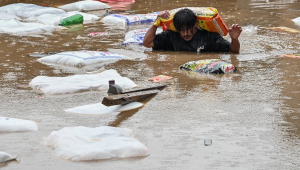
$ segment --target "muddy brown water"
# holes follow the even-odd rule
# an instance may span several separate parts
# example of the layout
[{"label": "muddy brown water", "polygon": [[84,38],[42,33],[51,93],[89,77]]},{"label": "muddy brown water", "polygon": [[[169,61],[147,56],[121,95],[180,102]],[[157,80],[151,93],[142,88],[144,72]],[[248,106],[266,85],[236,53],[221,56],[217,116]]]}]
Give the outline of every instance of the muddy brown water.
[{"label": "muddy brown water", "polygon": [[[123,29],[107,27],[100,22],[82,25],[77,29],[62,31],[40,37],[0,35],[0,104],[1,116],[32,120],[38,123],[40,129],[36,132],[14,133],[0,133],[0,150],[20,157],[20,161],[0,165],[0,169],[20,169],[27,170],[50,169],[166,169],[238,169],[299,169],[300,149],[299,142],[300,104],[300,59],[278,57],[283,54],[299,53],[299,34],[295,33],[274,32],[266,28],[282,26],[300,30],[291,20],[300,16],[299,0],[251,0],[196,1],[156,0],[142,1],[138,0],[132,3],[119,3],[114,8],[120,10],[133,10],[137,14],[141,14],[187,6],[211,6],[217,8],[227,25],[240,24],[244,30],[240,38],[241,48],[240,54],[223,53],[219,54],[213,53],[171,52],[143,51],[136,46],[125,47],[121,46],[125,32],[133,28]],[[101,115],[84,115],[65,113],[64,109],[100,102],[107,92],[97,91],[64,95],[44,95],[44,98],[36,98],[38,93],[30,88],[28,84],[33,78],[40,75],[53,76],[67,76],[96,70],[102,67],[109,69],[115,69],[123,76],[128,77],[141,87],[156,85],[146,80],[160,74],[172,76],[172,79],[167,81],[170,85],[153,98],[147,101],[142,108],[124,112]],[[65,127],[76,126],[96,127],[105,125],[125,127],[133,130],[136,138],[146,145],[152,153],[149,157],[80,162],[71,162],[55,156],[51,148],[46,146],[43,141],[51,132]],[[93,50],[117,52],[136,58],[133,60],[119,61],[115,63],[91,68],[73,69],[48,66],[37,62],[37,58],[27,56],[33,52],[44,53],[54,51],[75,51],[77,50]],[[204,75],[178,70],[179,65],[189,61],[214,58],[225,60],[235,65],[238,69],[238,73],[226,75]],[[0,6],[21,2],[54,7],[73,2],[69,0],[0,0]],[[112,33],[108,36],[96,37],[88,37],[87,34],[95,31]],[[212,146],[204,146],[204,139],[212,139]],[[256,32],[251,25],[257,28]],[[103,11],[97,14],[103,15]]]}]

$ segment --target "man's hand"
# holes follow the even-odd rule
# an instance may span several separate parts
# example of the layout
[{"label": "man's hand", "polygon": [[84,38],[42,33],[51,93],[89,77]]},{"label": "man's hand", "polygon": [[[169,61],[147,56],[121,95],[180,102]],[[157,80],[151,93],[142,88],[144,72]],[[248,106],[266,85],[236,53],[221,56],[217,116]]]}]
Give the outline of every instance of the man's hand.
[{"label": "man's hand", "polygon": [[153,24],[154,25],[158,27],[160,24],[160,20],[161,18],[165,19],[169,19],[170,15],[169,11],[167,10],[165,11],[163,11],[158,14],[156,19]]},{"label": "man's hand", "polygon": [[143,44],[146,47],[154,47],[154,45],[153,41],[155,37],[157,28],[160,24],[160,20],[161,18],[165,19],[169,19],[170,15],[169,11],[168,10],[160,12],[157,16],[157,18],[154,22],[153,25],[149,28],[144,37]]},{"label": "man's hand", "polygon": [[242,28],[237,24],[233,24],[231,28],[229,30],[229,34],[233,40],[237,40],[240,35],[242,31]]},{"label": "man's hand", "polygon": [[157,16],[157,18],[169,19],[170,15],[169,10],[165,10],[167,11],[161,11]]},{"label": "man's hand", "polygon": [[238,38],[240,35],[242,31],[242,28],[237,24],[233,24],[231,28],[229,30],[229,34],[231,37],[231,51],[235,53],[239,53],[240,48],[240,44]]}]

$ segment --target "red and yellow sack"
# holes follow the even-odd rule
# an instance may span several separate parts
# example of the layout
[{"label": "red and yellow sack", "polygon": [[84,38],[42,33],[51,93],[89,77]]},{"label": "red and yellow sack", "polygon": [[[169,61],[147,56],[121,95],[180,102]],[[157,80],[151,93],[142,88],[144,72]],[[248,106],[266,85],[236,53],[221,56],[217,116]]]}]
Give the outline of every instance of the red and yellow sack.
[{"label": "red and yellow sack", "polygon": [[[193,11],[197,18],[197,25],[201,28],[210,32],[214,32],[218,33],[223,36],[226,36],[228,32],[228,28],[218,12],[219,11],[215,8],[211,7],[184,7]],[[163,27],[164,31],[168,29],[176,32],[177,31],[173,23],[173,18],[176,12],[185,8],[178,8],[176,9],[170,10],[170,17],[171,18],[167,19],[160,18],[155,21],[154,20],[154,25]]]}]

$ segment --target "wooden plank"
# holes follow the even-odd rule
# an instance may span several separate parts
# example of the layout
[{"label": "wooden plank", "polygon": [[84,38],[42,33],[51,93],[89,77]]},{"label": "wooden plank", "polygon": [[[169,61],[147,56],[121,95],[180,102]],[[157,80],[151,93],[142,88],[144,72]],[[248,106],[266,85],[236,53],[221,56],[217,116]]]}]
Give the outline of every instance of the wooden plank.
[{"label": "wooden plank", "polygon": [[142,91],[134,92],[123,94],[115,95],[111,95],[103,98],[102,103],[103,104],[107,106],[128,104],[129,103],[137,101],[137,102],[140,101],[144,100],[149,97],[156,95],[158,92],[159,94],[159,90],[148,90],[146,91]]},{"label": "wooden plank", "polygon": [[157,89],[160,90],[164,88],[170,84],[166,84],[164,85],[155,86],[151,87],[143,88],[139,88],[127,91],[122,91],[121,94],[123,94],[135,92],[144,91]]}]

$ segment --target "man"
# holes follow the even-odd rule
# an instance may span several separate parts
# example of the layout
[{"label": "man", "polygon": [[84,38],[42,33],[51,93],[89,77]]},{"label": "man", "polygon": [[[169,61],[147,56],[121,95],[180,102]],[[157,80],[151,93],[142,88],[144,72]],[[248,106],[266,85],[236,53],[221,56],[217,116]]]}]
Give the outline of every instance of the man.
[{"label": "man", "polygon": [[[173,22],[175,27],[178,32],[175,32],[168,30],[156,35],[157,26],[153,25],[150,28],[147,32],[144,38],[143,45],[146,47],[151,47],[155,50],[185,51],[210,52],[230,52],[239,53],[240,48],[240,44],[238,38],[242,31],[241,27],[237,24],[233,24],[229,30],[229,34],[231,38],[231,43],[226,40],[220,35],[217,33],[210,32],[203,30],[198,29],[198,27],[196,23],[197,19],[194,12],[186,8],[180,10],[174,15]],[[158,14],[157,18],[161,17],[162,18],[167,19],[170,17],[170,13],[168,11],[164,11]]]}]

